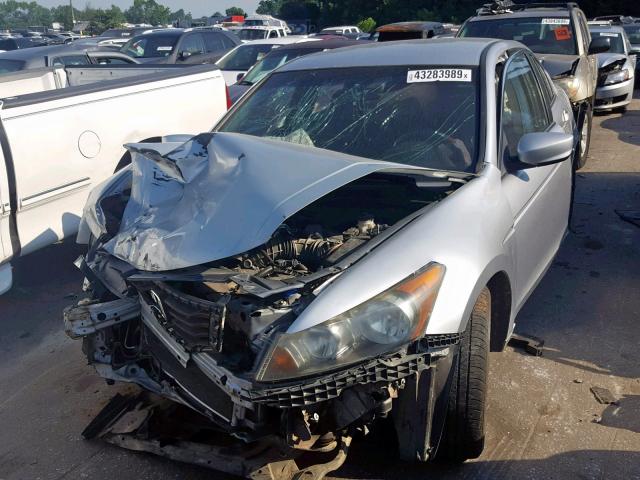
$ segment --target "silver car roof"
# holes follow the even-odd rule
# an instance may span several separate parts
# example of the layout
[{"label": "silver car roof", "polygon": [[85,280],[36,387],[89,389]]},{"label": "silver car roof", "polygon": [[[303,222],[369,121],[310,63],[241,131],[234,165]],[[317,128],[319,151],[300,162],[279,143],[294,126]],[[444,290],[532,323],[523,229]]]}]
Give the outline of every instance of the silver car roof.
[{"label": "silver car roof", "polygon": [[590,24],[589,29],[592,32],[611,32],[623,34],[625,33],[624,29],[620,26],[610,25],[607,26],[603,25],[595,25],[591,26]]},{"label": "silver car roof", "polygon": [[295,59],[282,67],[278,71],[290,71],[331,68],[379,66],[418,65],[441,65],[445,66],[466,65],[480,65],[482,54],[491,45],[503,43],[505,48],[523,47],[517,42],[478,38],[443,38],[435,39],[399,41],[378,43],[374,42],[347,48],[341,48]]}]

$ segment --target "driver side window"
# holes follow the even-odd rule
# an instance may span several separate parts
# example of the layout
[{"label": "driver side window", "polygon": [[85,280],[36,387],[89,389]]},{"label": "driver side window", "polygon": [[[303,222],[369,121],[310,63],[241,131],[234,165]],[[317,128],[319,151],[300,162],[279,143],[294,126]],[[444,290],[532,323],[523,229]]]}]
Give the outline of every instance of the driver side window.
[{"label": "driver side window", "polygon": [[517,53],[507,65],[503,81],[503,91],[501,121],[502,136],[504,149],[503,156],[504,160],[516,159],[518,143],[523,135],[528,133],[545,131],[550,123],[543,97],[534,72],[526,56],[522,53]]}]

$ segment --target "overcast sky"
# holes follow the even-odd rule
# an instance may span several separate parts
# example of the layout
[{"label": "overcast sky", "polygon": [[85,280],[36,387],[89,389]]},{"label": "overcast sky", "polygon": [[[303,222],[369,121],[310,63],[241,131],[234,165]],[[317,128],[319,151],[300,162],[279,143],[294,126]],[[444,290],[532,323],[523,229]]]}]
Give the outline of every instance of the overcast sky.
[{"label": "overcast sky", "polygon": [[[249,13],[254,13],[259,0],[157,0],[158,2],[167,6],[174,10],[182,8],[186,11],[191,11],[194,16],[212,15],[216,10],[224,13],[225,9],[231,6],[237,6],[242,8]],[[107,8],[112,4],[119,6],[124,10],[133,4],[133,0],[73,0],[73,6],[81,10],[88,4],[95,8]],[[56,6],[62,4],[68,4],[68,0],[36,0],[40,4],[47,7]]]}]

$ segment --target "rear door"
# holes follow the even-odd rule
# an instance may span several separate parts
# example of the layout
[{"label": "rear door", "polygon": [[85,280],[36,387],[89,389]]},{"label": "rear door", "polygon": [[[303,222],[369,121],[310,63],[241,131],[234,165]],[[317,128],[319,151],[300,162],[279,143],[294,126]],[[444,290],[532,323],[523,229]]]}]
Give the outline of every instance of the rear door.
[{"label": "rear door", "polygon": [[560,128],[554,123],[549,102],[541,88],[542,80],[532,66],[533,61],[521,50],[509,60],[505,68],[502,81],[501,134],[501,153],[503,165],[513,167],[506,169],[502,181],[503,190],[513,213],[513,231],[516,247],[516,265],[515,294],[516,304],[519,308],[542,276],[558,249],[568,225],[568,216],[571,194],[571,163],[567,162],[534,168],[514,170],[513,165],[517,158],[517,145],[524,134],[535,132],[542,132]]}]

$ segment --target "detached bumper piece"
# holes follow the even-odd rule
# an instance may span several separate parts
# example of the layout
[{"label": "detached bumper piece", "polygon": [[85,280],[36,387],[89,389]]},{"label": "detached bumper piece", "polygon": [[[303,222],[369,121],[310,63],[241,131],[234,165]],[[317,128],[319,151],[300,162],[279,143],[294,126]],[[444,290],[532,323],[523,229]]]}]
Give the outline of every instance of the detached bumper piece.
[{"label": "detached bumper piece", "polygon": [[346,459],[351,440],[350,435],[339,436],[332,451],[306,452],[289,448],[281,440],[274,436],[249,444],[222,434],[215,425],[191,409],[147,392],[136,395],[126,396],[116,395],[84,430],[83,435],[88,440],[97,438],[126,449],[151,453],[177,461],[188,463],[242,477],[257,480],[319,480],[342,466]]}]

